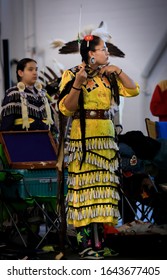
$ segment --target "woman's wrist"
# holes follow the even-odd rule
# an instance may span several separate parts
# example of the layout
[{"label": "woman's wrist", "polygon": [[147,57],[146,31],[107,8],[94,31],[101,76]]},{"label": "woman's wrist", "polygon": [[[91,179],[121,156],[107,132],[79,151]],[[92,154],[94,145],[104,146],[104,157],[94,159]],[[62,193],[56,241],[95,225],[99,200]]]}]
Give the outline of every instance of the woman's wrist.
[{"label": "woman's wrist", "polygon": [[72,86],[73,89],[77,91],[80,91],[81,89],[82,84],[79,82],[78,82],[75,80]]},{"label": "woman's wrist", "polygon": [[77,91],[81,91],[81,87],[78,87],[72,86],[73,89]]},{"label": "woman's wrist", "polygon": [[120,69],[120,70],[116,72],[117,76],[119,77],[121,75],[122,71],[122,69]]},{"label": "woman's wrist", "polygon": [[116,77],[119,77],[123,71],[122,69],[118,68],[113,72]]}]

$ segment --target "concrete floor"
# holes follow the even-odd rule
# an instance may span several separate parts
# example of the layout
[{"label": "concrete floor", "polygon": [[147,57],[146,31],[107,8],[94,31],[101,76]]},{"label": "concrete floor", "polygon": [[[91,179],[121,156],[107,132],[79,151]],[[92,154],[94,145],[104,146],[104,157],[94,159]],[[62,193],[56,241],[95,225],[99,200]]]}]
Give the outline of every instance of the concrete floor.
[{"label": "concrete floor", "polygon": [[[119,255],[116,257],[109,257],[106,259],[115,259],[126,260],[130,259],[139,260],[145,259],[150,260],[167,260],[167,235],[151,234],[140,234],[134,235],[130,234],[126,235],[120,234],[109,234],[106,240],[107,246],[119,252]],[[21,259],[26,258],[32,260],[54,260],[58,258],[61,251],[58,245],[58,237],[56,233],[48,236],[47,242],[45,242],[38,248],[33,247],[32,244],[26,247],[21,244],[10,242],[6,243],[6,246],[0,246],[0,259],[10,260]],[[65,244],[64,255],[61,259],[72,260],[78,260],[80,259],[77,252],[76,245],[76,241],[74,237],[70,237],[67,243]]]},{"label": "concrete floor", "polygon": [[[59,239],[60,235],[56,229],[52,230],[47,234],[46,238],[42,239],[46,232],[46,224],[40,224],[38,227],[37,222],[32,222],[32,229],[40,233],[38,234],[30,232],[27,236],[27,233],[21,232],[23,238],[25,242],[24,245],[22,241],[16,230],[12,227],[8,229],[8,231],[4,233],[0,232],[0,259],[11,260],[29,258],[27,259],[40,260],[54,260],[58,258],[59,253],[63,251],[59,248],[60,244]],[[143,233],[133,234],[135,233],[122,233],[116,234],[108,234],[106,240],[106,245],[114,250],[120,254],[116,257],[111,257],[106,259],[119,259],[121,260],[138,259],[167,260],[167,235]],[[62,259],[71,260],[80,260],[79,256],[77,252],[77,246],[76,239],[73,235],[68,235],[65,244],[64,251]],[[123,222],[120,219],[118,226]],[[22,225],[22,231],[24,228]]]}]

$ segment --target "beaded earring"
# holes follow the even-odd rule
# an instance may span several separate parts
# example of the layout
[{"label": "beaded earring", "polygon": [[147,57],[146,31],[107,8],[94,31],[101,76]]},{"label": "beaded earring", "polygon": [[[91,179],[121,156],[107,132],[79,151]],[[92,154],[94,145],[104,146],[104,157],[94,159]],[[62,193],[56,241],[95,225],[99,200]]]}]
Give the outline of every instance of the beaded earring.
[{"label": "beaded earring", "polygon": [[90,63],[93,64],[95,64],[95,58],[93,57],[90,58]]}]

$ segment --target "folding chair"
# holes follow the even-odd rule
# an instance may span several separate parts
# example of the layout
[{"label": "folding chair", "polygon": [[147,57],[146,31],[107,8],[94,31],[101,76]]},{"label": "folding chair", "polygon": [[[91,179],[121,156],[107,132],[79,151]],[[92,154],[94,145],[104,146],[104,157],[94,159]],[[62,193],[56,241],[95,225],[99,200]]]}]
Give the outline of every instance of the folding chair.
[{"label": "folding chair", "polygon": [[146,127],[149,138],[150,137],[154,139],[160,138],[167,139],[167,122],[152,121],[148,118],[145,118]]},{"label": "folding chair", "polygon": [[[27,213],[27,209],[35,203],[31,200],[27,201],[17,197],[17,191],[15,194],[15,189],[12,188],[12,184],[19,183],[22,177],[18,177],[22,175],[20,174],[15,173],[17,172],[1,170],[0,173],[0,206],[1,204],[0,211],[1,217],[0,226],[0,230],[6,232],[10,233],[10,240],[12,235],[20,237],[20,239],[21,243],[24,247],[28,247],[27,240],[27,236],[25,236],[25,231],[30,232],[33,234],[34,239],[38,236],[34,233],[26,219]],[[8,240],[9,236],[7,236]],[[8,191],[8,196],[7,194]],[[10,242],[12,241],[11,239]]]},{"label": "folding chair", "polygon": [[[5,199],[5,206],[11,220],[13,211],[10,211],[11,205],[11,200],[19,204],[20,200],[26,201],[32,200],[34,204],[34,208],[40,210],[42,218],[46,221],[47,231],[46,236],[42,238],[42,242],[53,227],[58,231],[59,229],[60,219],[55,208],[56,208],[57,187],[57,172],[56,168],[57,160],[57,146],[50,131],[14,131],[0,132],[0,143],[1,151],[4,155],[6,165],[3,171],[15,172],[22,175],[22,179],[17,182],[11,182],[10,188],[7,188],[6,180],[2,187],[3,203]],[[13,218],[12,222],[21,238],[21,235],[19,229]],[[25,248],[27,246],[22,237]],[[41,241],[37,244],[37,249],[41,243]],[[48,224],[52,226],[48,230]]]},{"label": "folding chair", "polygon": [[[141,135],[135,131],[130,134],[128,134],[127,137],[122,138],[122,141],[126,141],[119,144],[122,162],[122,168],[125,174],[124,178],[123,187],[124,185],[124,190],[129,191],[129,195],[126,200],[125,195],[123,195],[124,204],[126,208],[124,217],[124,221],[128,219],[136,218],[145,221],[153,222],[152,213],[153,208],[154,196],[158,192],[152,176],[150,176],[150,170],[145,168],[147,162],[142,159],[143,158],[148,158],[152,156],[151,149],[157,150],[159,146],[159,142],[156,149],[153,149],[157,146],[152,144],[157,141],[150,138],[150,151],[147,156],[140,152],[138,159],[135,153],[131,146],[127,146],[127,142],[130,145],[135,138],[134,135]],[[147,189],[147,185],[148,183],[148,197],[143,196],[142,189],[139,188],[138,196],[133,196],[133,190],[137,191],[138,186],[142,186],[139,179],[143,176],[147,178],[147,183],[146,183],[144,179],[145,185],[145,189]],[[146,121],[149,132],[152,136],[152,137],[156,138],[156,129],[155,122],[151,122],[148,118]],[[149,139],[143,135],[140,140],[142,140],[137,142],[139,146],[139,151],[148,149],[144,146],[145,140],[149,148]],[[140,160],[140,153],[142,155]],[[129,173],[125,171],[131,171]]]},{"label": "folding chair", "polygon": [[167,141],[167,122],[157,121],[152,121],[148,118],[145,119],[145,120],[148,136],[156,140],[161,143],[161,146],[158,152],[154,158],[153,161],[153,166],[155,163],[155,170],[159,170],[155,172],[153,172],[157,174],[154,179],[158,187],[157,190],[157,194],[161,195],[161,196],[165,197],[166,188],[164,191],[164,187],[167,183],[166,178],[167,180],[166,172],[167,174],[167,163],[166,159]]},{"label": "folding chair", "polygon": [[156,122],[152,121],[148,118],[145,118],[145,122],[148,136],[154,139],[158,138],[157,137],[157,135]]}]

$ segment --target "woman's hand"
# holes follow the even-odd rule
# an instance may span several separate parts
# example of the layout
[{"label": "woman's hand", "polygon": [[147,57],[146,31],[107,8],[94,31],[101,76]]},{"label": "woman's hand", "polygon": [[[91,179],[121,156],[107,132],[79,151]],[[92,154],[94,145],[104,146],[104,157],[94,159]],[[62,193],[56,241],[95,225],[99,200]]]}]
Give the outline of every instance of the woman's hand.
[{"label": "woman's hand", "polygon": [[114,65],[105,65],[107,66],[103,66],[100,71],[101,74],[107,74],[105,75],[110,76],[110,74],[116,72],[114,73],[119,74],[121,70],[120,68]]},{"label": "woman's hand", "polygon": [[76,76],[72,87],[69,94],[66,97],[64,101],[64,104],[66,108],[70,111],[76,111],[78,108],[78,102],[81,90],[81,87],[85,82],[87,78],[87,74],[85,70],[84,66],[81,66],[76,74]]},{"label": "woman's hand", "polygon": [[108,77],[112,74],[110,73],[115,73],[117,77],[125,87],[130,89],[134,89],[136,88],[136,84],[135,83],[126,73],[122,71],[122,69],[114,65],[105,65],[107,66],[103,66],[100,71],[101,74],[106,74]]},{"label": "woman's hand", "polygon": [[77,87],[81,87],[82,85],[83,84],[84,84],[87,78],[87,74],[85,70],[85,67],[83,66],[81,66],[79,70],[76,74],[76,79],[75,77],[74,86]]}]

